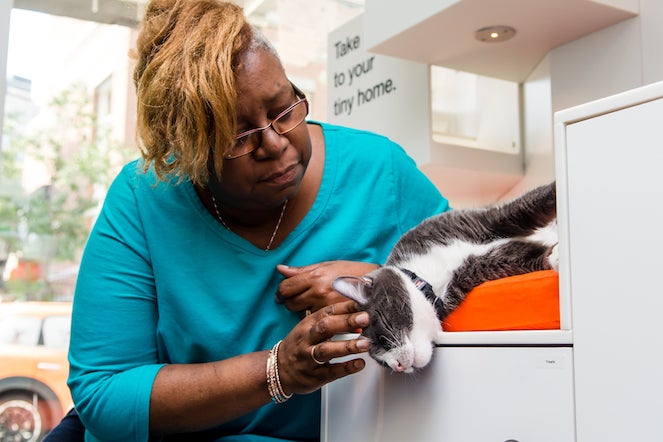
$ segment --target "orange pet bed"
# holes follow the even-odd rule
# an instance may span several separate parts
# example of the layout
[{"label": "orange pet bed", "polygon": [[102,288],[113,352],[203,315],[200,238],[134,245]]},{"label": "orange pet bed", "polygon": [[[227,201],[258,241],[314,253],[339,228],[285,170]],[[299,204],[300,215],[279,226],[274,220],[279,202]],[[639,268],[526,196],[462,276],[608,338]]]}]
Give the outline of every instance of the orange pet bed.
[{"label": "orange pet bed", "polygon": [[559,286],[558,273],[553,270],[544,270],[487,282],[475,287],[457,309],[448,316],[442,323],[443,331],[481,331],[560,329],[559,294]]}]

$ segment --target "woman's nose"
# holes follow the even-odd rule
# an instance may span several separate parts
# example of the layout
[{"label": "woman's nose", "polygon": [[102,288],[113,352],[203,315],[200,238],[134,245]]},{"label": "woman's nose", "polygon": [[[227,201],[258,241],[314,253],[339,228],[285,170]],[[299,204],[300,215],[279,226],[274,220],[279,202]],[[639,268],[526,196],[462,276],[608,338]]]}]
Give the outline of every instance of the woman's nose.
[{"label": "woman's nose", "polygon": [[283,153],[289,143],[288,138],[284,135],[279,135],[271,126],[261,133],[261,143],[255,153],[255,158],[260,159],[272,157],[280,157]]}]

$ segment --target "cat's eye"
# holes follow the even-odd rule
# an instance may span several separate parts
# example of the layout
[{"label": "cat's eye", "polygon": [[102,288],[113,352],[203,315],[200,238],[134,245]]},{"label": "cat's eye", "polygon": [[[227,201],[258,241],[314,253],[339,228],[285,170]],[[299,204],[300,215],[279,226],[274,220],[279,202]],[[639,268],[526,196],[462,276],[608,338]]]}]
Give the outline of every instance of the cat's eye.
[{"label": "cat's eye", "polygon": [[378,338],[378,340],[381,346],[385,348],[391,348],[394,346],[392,341],[385,336],[384,335],[380,335]]}]

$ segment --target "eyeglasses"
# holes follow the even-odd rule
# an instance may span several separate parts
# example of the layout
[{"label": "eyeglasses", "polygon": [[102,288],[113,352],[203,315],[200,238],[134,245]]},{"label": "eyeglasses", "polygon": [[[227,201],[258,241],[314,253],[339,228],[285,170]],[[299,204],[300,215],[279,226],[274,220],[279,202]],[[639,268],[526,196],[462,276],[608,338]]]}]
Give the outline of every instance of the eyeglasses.
[{"label": "eyeglasses", "polygon": [[298,100],[276,116],[269,124],[263,127],[251,129],[238,134],[233,145],[224,155],[224,159],[235,159],[249,154],[257,149],[262,144],[262,132],[271,127],[277,134],[284,135],[298,127],[305,119],[309,111],[308,102],[303,92],[293,84],[291,84]]}]

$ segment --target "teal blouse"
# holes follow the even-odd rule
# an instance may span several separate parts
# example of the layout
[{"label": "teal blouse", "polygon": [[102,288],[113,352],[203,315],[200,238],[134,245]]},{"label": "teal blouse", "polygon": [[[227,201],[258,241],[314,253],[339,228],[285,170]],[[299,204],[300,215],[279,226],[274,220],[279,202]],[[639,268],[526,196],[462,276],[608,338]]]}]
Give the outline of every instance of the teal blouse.
[{"label": "teal blouse", "polygon": [[[78,412],[87,428],[86,441],[148,441],[150,390],[158,370],[166,364],[215,361],[246,353],[268,349],[291,330],[300,317],[273,300],[282,277],[274,268],[280,263],[296,266],[337,259],[383,263],[398,237],[425,218],[449,209],[447,201],[399,146],[384,137],[366,132],[319,123],[323,127],[326,146],[324,173],[319,193],[309,213],[276,249],[265,252],[224,228],[203,206],[190,182],[157,184],[153,172],[143,173],[139,160],[126,165],[111,185],[101,212],[86,245],[75,292],[71,338],[69,383]],[[282,405],[270,404],[216,429],[214,439],[228,441],[318,440],[320,432],[320,393],[297,395]]]}]

